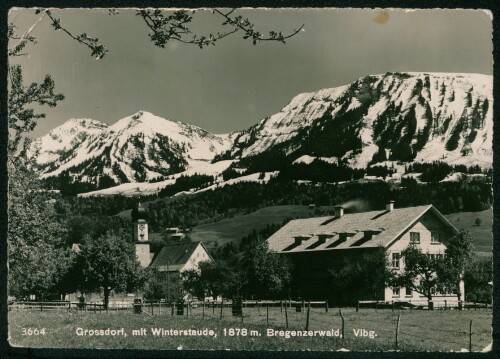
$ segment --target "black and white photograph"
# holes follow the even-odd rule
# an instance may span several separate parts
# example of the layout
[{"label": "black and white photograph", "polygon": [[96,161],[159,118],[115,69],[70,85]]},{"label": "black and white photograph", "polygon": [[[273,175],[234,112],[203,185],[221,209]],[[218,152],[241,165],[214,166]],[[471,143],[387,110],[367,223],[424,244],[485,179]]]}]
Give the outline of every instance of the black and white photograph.
[{"label": "black and white photograph", "polygon": [[81,349],[360,352],[488,352],[492,351],[493,293],[493,13],[486,9],[306,8],[13,8],[8,13],[8,204],[7,254],[8,258],[8,339],[10,346],[26,348]]}]

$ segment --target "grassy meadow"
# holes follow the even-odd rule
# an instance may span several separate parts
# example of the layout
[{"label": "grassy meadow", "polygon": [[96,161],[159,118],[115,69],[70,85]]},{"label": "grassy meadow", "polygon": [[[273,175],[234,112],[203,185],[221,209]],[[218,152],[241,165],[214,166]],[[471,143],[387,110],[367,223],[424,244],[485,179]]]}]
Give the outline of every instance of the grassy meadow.
[{"label": "grassy meadow", "polygon": [[[231,308],[223,307],[223,319],[220,318],[220,308],[206,308],[204,318],[202,307],[197,307],[187,316],[172,316],[170,310],[165,307],[161,315],[157,310],[153,313],[133,314],[132,310],[99,313],[58,310],[44,312],[24,310],[9,311],[9,327],[11,345],[44,348],[109,348],[142,349],[203,349],[226,350],[296,350],[335,351],[342,348],[355,351],[378,351],[395,350],[396,321],[400,314],[399,342],[398,351],[459,351],[469,348],[469,326],[472,319],[472,351],[481,351],[491,340],[491,330],[492,314],[490,309],[460,311],[454,310],[445,311],[362,309],[357,313],[354,308],[342,308],[345,324],[345,338],[333,337],[295,337],[288,338],[267,336],[267,328],[286,330],[285,311],[277,307],[269,307],[269,318],[265,308],[244,308],[244,318],[231,316]],[[326,313],[324,308],[311,308],[308,330],[342,329],[342,322],[338,309],[331,308]],[[212,329],[217,336],[153,336],[150,328],[183,329]],[[75,329],[79,327],[85,329],[123,329],[127,336],[78,336]],[[297,313],[294,308],[288,308],[288,330],[304,330],[307,318],[306,312]],[[23,335],[23,328],[46,328],[46,335]],[[247,334],[228,336],[229,328],[247,328]],[[145,329],[146,335],[132,335],[132,330]],[[355,332],[372,333],[372,337],[356,337]]]},{"label": "grassy meadow", "polygon": [[[245,215],[238,215],[215,222],[196,226],[190,236],[193,241],[202,241],[209,244],[217,242],[221,245],[230,241],[237,243],[254,229],[258,231],[273,223],[280,224],[287,218],[303,218],[312,214],[315,209],[309,209],[308,206],[292,205],[284,205],[282,206],[266,207]],[[491,256],[492,244],[492,235],[493,215],[491,210],[476,212],[462,212],[450,214],[445,216],[451,223],[459,229],[468,229],[474,237],[474,244],[479,255],[486,256]],[[323,206],[319,208],[323,211],[333,210],[333,206]],[[481,223],[478,227],[475,223],[476,218],[480,218]]]},{"label": "grassy meadow", "polygon": [[[266,207],[250,213],[242,215],[236,215],[230,218],[226,218],[217,222],[199,225],[194,228],[190,236],[193,241],[213,242],[217,242],[222,245],[229,241],[240,242],[241,238],[247,235],[254,230],[258,231],[263,229],[269,224],[281,224],[285,218],[302,218],[307,217],[313,214],[316,209],[311,209],[307,206],[295,205],[284,205],[278,206]],[[333,206],[322,206],[318,208],[323,211],[335,210]]]},{"label": "grassy meadow", "polygon": [[[488,256],[492,256],[492,237],[493,213],[491,209],[478,212],[462,212],[450,214],[445,216],[457,229],[467,229],[474,236],[474,244],[479,255]],[[475,224],[476,217],[482,221],[479,226]]]}]

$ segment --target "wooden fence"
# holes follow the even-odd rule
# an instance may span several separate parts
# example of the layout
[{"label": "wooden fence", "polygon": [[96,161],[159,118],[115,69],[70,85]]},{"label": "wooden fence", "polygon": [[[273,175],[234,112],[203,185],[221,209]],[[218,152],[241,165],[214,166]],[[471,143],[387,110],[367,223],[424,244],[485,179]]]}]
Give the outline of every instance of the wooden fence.
[{"label": "wooden fence", "polygon": [[[97,303],[93,302],[89,303],[82,302],[62,301],[15,301],[9,304],[9,310],[37,310],[41,311],[62,310],[72,310],[90,312],[101,312],[106,311],[103,303]],[[171,311],[176,310],[176,302],[169,303],[162,301],[145,301],[140,303],[124,302],[110,302],[107,311],[131,310],[140,306],[142,312],[153,314],[169,309]],[[305,309],[306,301],[276,300],[246,300],[242,302],[242,308],[259,308],[279,307],[281,312],[285,311],[289,308],[300,306]],[[204,311],[212,309],[214,313],[216,308],[225,308],[232,307],[234,301],[228,300],[220,301],[186,301],[184,307],[188,311],[193,308],[202,307]],[[311,301],[306,303],[311,307],[321,307],[328,313],[328,301]]]},{"label": "wooden fence", "polygon": [[[368,300],[366,301],[358,301],[356,307],[356,311],[358,311],[362,308],[387,309],[392,309],[393,312],[396,309],[428,309],[428,304],[414,304],[409,301],[384,301]],[[462,302],[463,309],[467,310],[476,309],[491,309],[492,305],[487,303],[467,302]],[[457,309],[457,305],[449,305],[446,300],[444,302],[434,303],[433,308],[436,310],[442,310]]]},{"label": "wooden fence", "polygon": [[[394,309],[393,303],[369,301],[359,303],[365,305],[381,305],[364,309],[368,314],[357,313],[360,308],[330,308],[327,301],[298,301],[246,300],[241,302],[242,310],[239,315],[235,315],[234,307],[230,309],[235,303],[228,300],[220,301],[186,301],[180,309],[176,302],[168,303],[161,301],[147,301],[140,303],[122,302],[112,303],[106,312],[102,303],[85,303],[65,301],[42,302],[22,301],[10,303],[9,310],[30,310],[43,311],[66,310],[94,313],[108,313],[114,311],[123,311],[157,317],[183,316],[187,319],[202,320],[221,320],[229,322],[254,323],[270,326],[280,325],[287,329],[315,329],[319,326],[332,328],[332,324],[340,330],[339,338],[343,340],[347,337],[359,336],[353,333],[353,328],[358,331],[366,329],[359,329],[359,318],[355,315],[362,315],[366,323],[370,323],[376,331],[384,333],[393,340],[394,349],[399,349],[401,345],[401,338],[405,342],[414,337],[424,340],[436,340],[436,333],[446,334],[446,338],[439,337],[441,341],[473,349],[473,335],[475,335],[472,317],[467,319],[467,328],[433,328],[423,327],[418,323],[409,323],[402,319],[416,314],[402,311],[403,307]],[[491,305],[480,303],[464,303],[464,310],[491,309]],[[383,314],[383,318],[373,317],[378,308]],[[392,308],[394,312],[388,317],[386,312]]]}]

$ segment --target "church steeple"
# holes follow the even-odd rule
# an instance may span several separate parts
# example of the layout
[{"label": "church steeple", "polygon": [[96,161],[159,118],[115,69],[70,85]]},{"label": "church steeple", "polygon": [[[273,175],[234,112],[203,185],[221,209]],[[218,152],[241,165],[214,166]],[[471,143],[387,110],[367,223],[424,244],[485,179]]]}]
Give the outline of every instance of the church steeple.
[{"label": "church steeple", "polygon": [[133,209],[131,215],[133,224],[134,232],[134,236],[133,238],[135,242],[148,242],[148,232],[147,213],[144,207],[139,202]]},{"label": "church steeple", "polygon": [[136,245],[136,255],[142,267],[148,267],[151,261],[150,244],[148,236],[148,232],[147,213],[144,207],[139,202],[132,210],[131,216],[133,225],[133,238]]}]

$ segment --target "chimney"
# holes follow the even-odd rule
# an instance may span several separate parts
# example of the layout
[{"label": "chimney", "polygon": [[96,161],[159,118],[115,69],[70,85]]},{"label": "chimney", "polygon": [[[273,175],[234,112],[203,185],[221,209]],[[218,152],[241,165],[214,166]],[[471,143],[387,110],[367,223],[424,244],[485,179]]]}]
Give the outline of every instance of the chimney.
[{"label": "chimney", "polygon": [[341,206],[337,206],[334,208],[335,212],[335,217],[340,218],[344,215],[344,208]]},{"label": "chimney", "polygon": [[392,212],[394,208],[394,204],[395,202],[391,200],[392,201],[389,201],[386,205],[386,211],[391,212]]}]

